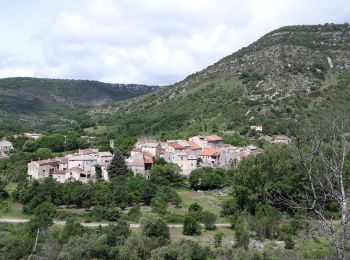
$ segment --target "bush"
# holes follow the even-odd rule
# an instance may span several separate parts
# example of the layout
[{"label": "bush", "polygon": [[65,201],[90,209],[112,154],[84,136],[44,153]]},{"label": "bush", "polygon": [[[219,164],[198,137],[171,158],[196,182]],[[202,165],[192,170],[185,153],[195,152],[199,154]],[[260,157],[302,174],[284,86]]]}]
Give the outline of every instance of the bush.
[{"label": "bush", "polygon": [[186,235],[192,236],[195,235],[200,235],[201,233],[201,227],[196,220],[192,215],[188,215],[185,217],[183,229],[183,234]]},{"label": "bush", "polygon": [[210,230],[212,230],[216,229],[215,223],[217,218],[217,216],[215,214],[208,211],[204,211],[203,214],[202,220],[205,226],[205,229]]},{"label": "bush", "polygon": [[290,250],[294,249],[294,245],[295,245],[293,240],[290,236],[286,236],[284,240],[285,242],[285,249],[292,249]]},{"label": "bush", "polygon": [[136,205],[132,207],[127,214],[129,219],[130,220],[136,222],[138,222],[142,214],[140,208],[140,206],[138,205]]},{"label": "bush", "polygon": [[197,221],[202,221],[203,217],[203,207],[199,204],[196,202],[192,204],[191,204],[188,211],[191,216]]},{"label": "bush", "polygon": [[281,216],[280,212],[276,209],[269,205],[263,205],[259,204],[257,207],[256,214],[252,219],[251,224],[250,222],[251,229],[257,233],[258,238],[272,238],[276,236],[278,224],[279,221]]},{"label": "bush", "polygon": [[161,215],[162,215],[166,214],[167,210],[167,206],[168,206],[166,201],[161,197],[154,197],[151,202],[152,210],[157,213]]},{"label": "bush", "polygon": [[249,234],[247,230],[246,229],[245,222],[243,217],[238,217],[235,227],[236,245],[238,247],[243,247],[246,249],[248,248],[249,242]]},{"label": "bush", "polygon": [[229,216],[234,214],[238,212],[238,209],[237,200],[234,198],[227,200],[223,202],[221,211],[221,215],[224,216]]},{"label": "bush", "polygon": [[210,189],[214,189],[223,187],[225,183],[227,178],[227,174],[225,170],[221,169],[215,169],[207,167],[203,167],[192,171],[189,179],[191,186],[191,188],[196,189],[206,190]]},{"label": "bush", "polygon": [[219,247],[221,246],[224,234],[221,232],[217,233],[214,235],[214,245],[215,247]]},{"label": "bush", "polygon": [[168,225],[161,219],[157,217],[153,216],[149,216],[148,218],[144,218],[141,222],[142,234],[147,237],[152,239],[159,246],[164,246],[170,243],[170,235]]}]

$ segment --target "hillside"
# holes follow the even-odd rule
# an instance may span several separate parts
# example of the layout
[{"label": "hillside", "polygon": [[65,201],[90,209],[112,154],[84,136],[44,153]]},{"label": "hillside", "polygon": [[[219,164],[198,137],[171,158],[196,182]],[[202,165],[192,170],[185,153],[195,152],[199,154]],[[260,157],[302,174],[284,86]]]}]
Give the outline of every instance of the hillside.
[{"label": "hillside", "polygon": [[158,87],[151,86],[115,84],[111,84],[94,81],[80,80],[67,80],[51,79],[29,78],[6,78],[0,80],[0,130],[10,130],[14,131],[24,129],[36,129],[43,130],[54,129],[58,127],[65,127],[69,125],[75,126],[81,124],[88,126],[91,121],[87,115],[87,110],[93,107],[97,107],[111,101],[129,99],[153,91]]},{"label": "hillside", "polygon": [[162,134],[176,134],[187,135],[199,133],[233,130],[245,132],[251,124],[262,124],[268,134],[283,133],[290,133],[300,116],[308,115],[314,118],[329,110],[346,112],[350,111],[350,28],[348,24],[341,25],[327,24],[308,26],[294,26],[284,27],[269,33],[247,47],[226,57],[200,72],[191,75],[182,81],[153,93],[131,100],[106,105],[100,109],[91,109],[90,114],[99,119],[99,124],[112,126],[113,131],[137,135]]}]

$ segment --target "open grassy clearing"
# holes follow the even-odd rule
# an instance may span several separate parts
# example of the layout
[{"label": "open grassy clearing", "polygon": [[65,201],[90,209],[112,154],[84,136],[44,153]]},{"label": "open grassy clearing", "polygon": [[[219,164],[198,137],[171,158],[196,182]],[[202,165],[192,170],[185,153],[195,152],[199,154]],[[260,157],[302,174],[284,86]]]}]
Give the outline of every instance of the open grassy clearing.
[{"label": "open grassy clearing", "polygon": [[11,199],[7,199],[5,200],[0,202],[0,217],[4,217],[23,218],[28,218],[28,215],[22,213],[23,205],[13,202],[13,200]]},{"label": "open grassy clearing", "polygon": [[85,128],[84,130],[86,134],[91,136],[94,135],[101,135],[110,133],[114,133],[118,130],[116,126],[97,126],[95,127]]},{"label": "open grassy clearing", "polygon": [[203,208],[203,209],[213,213],[217,215],[218,216],[217,223],[225,223],[228,221],[225,219],[220,217],[221,206],[223,201],[227,198],[227,196],[223,196],[221,197],[213,195],[208,192],[199,192],[187,190],[177,190],[178,194],[181,196],[182,200],[181,206],[184,207],[180,209],[175,208],[174,211],[176,212],[183,211],[183,209],[183,208],[187,209],[192,204],[196,202],[200,204]]}]

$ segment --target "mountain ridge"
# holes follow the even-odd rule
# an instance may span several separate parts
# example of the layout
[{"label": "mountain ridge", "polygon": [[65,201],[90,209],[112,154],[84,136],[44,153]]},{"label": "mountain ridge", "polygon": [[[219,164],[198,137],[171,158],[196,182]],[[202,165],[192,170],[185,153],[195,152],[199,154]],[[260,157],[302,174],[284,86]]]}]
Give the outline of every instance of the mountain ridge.
[{"label": "mountain ridge", "polygon": [[[350,28],[348,24],[328,24],[324,25],[289,26],[283,27],[268,33],[250,45],[236,52],[225,57],[214,64],[199,72],[190,75],[181,81],[158,91],[130,100],[109,104],[98,110],[93,110],[89,113],[96,118],[100,118],[99,124],[115,126],[114,130],[120,133],[129,133],[135,135],[163,134],[181,132],[186,135],[191,133],[229,130],[246,131],[250,124],[264,123],[269,131],[275,133],[288,133],[292,127],[287,125],[304,113],[314,113],[318,108],[325,109],[348,95],[350,64]],[[342,97],[336,96],[341,88],[346,95]]]},{"label": "mountain ridge", "polygon": [[93,107],[97,107],[114,100],[119,100],[131,98],[156,90],[159,86],[150,86],[134,84],[113,84],[95,81],[87,80],[52,79],[42,78],[19,77],[0,79],[0,118],[2,122],[0,129],[8,129],[15,130],[33,128],[44,130],[53,129],[57,126],[72,125],[70,124],[78,125],[83,120],[88,121],[89,119],[86,113],[87,109]]}]

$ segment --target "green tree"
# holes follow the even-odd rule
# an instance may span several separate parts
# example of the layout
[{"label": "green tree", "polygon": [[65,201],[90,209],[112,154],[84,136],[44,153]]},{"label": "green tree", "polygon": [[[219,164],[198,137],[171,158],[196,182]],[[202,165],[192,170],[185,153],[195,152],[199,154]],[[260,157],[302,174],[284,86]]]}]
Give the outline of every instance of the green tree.
[{"label": "green tree", "polygon": [[40,148],[48,148],[54,152],[63,152],[65,149],[65,136],[64,136],[61,134],[53,134],[51,135],[47,135],[43,136],[38,139],[38,143]]},{"label": "green tree", "polygon": [[78,223],[71,219],[68,219],[62,230],[60,240],[63,244],[64,243],[68,242],[69,238],[76,236],[81,236],[85,231],[84,227],[79,223]]},{"label": "green tree", "polygon": [[138,222],[142,214],[140,208],[140,206],[138,205],[136,205],[131,208],[130,209],[128,213],[127,212],[128,217],[131,221]]},{"label": "green tree", "polygon": [[249,234],[247,230],[246,229],[246,225],[243,217],[240,216],[237,220],[235,226],[236,245],[238,247],[242,247],[246,249],[248,249],[249,241]]},{"label": "green tree", "polygon": [[157,247],[162,246],[164,246],[170,243],[170,235],[168,225],[161,219],[157,217],[153,216],[149,216],[148,218],[143,218],[141,222],[142,234],[147,237],[152,239],[157,245]]},{"label": "green tree", "polygon": [[129,236],[131,232],[128,224],[124,221],[118,221],[117,224],[109,225],[103,230],[104,232],[107,236],[107,242],[108,246],[118,246],[122,245]]},{"label": "green tree", "polygon": [[167,210],[167,206],[168,206],[166,201],[165,201],[163,197],[156,196],[158,197],[153,198],[151,202],[151,204],[153,211],[157,213],[162,215],[166,214]]},{"label": "green tree", "polygon": [[227,183],[226,178],[227,180],[227,175],[225,170],[223,169],[215,169],[207,167],[202,167],[204,168],[199,168],[194,170],[191,172],[189,180],[192,188],[197,190],[198,189],[204,190],[220,188],[224,186],[225,183]]},{"label": "green tree", "polygon": [[200,235],[201,233],[201,227],[198,223],[197,221],[192,215],[188,214],[185,218],[184,220],[183,233],[185,235],[193,236],[194,235]]},{"label": "green tree", "polygon": [[28,225],[32,232],[33,232],[38,229],[42,231],[42,230],[46,230],[47,228],[53,224],[53,218],[55,217],[56,213],[56,208],[52,203],[48,202],[44,202],[34,209],[34,217],[29,221]]},{"label": "green tree", "polygon": [[41,160],[47,160],[45,159],[53,158],[53,154],[49,148],[39,148],[36,152],[36,157]]},{"label": "green tree", "polygon": [[22,149],[23,152],[35,152],[38,148],[38,143],[34,140],[29,139],[29,140],[26,141],[23,146]]},{"label": "green tree", "polygon": [[203,207],[199,204],[196,202],[195,202],[191,204],[188,210],[188,212],[192,217],[196,219],[196,221],[202,221],[203,217]]},{"label": "green tree", "polygon": [[108,167],[107,171],[108,173],[109,179],[112,179],[119,176],[127,176],[128,172],[128,171],[124,156],[123,155],[120,151],[116,150],[115,150],[113,159]]},{"label": "green tree", "polygon": [[203,214],[202,221],[204,224],[205,225],[205,229],[209,230],[213,230],[216,229],[215,223],[217,218],[216,214],[212,213],[208,211],[204,211]]},{"label": "green tree", "polygon": [[282,210],[289,210],[288,206],[283,202],[282,198],[287,198],[294,201],[300,201],[303,195],[300,192],[300,187],[303,187],[303,178],[300,169],[299,162],[296,158],[295,151],[291,148],[287,146],[275,146],[270,148],[264,153],[260,154],[253,158],[248,158],[241,161],[233,175],[233,192],[234,196],[237,200],[237,205],[239,210],[248,210],[251,214],[255,214],[256,207],[259,203],[264,204],[269,203]]}]

